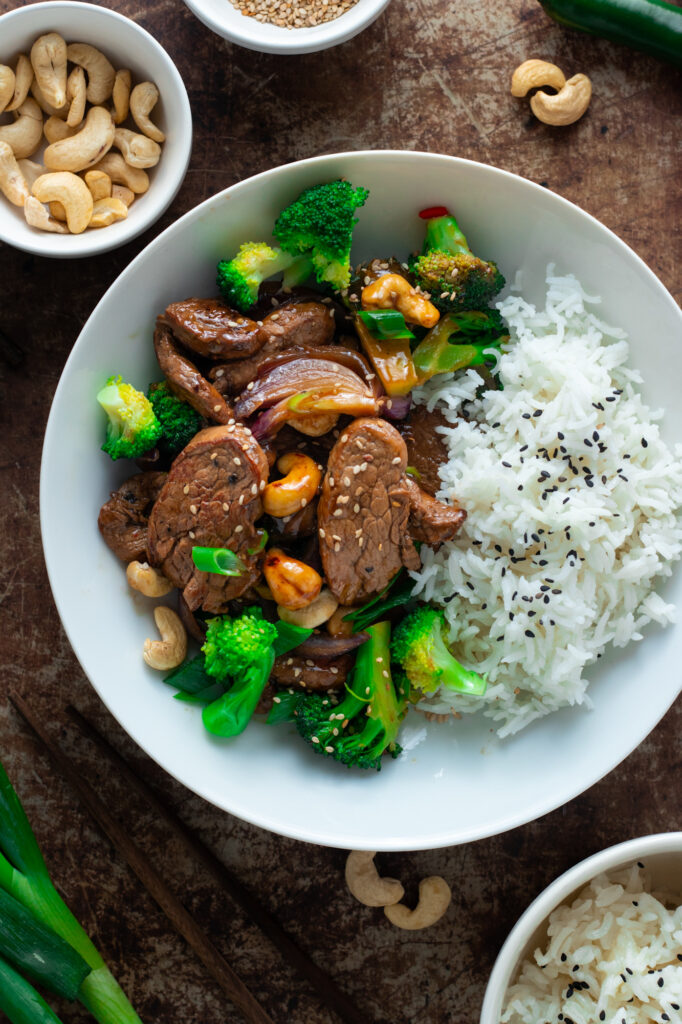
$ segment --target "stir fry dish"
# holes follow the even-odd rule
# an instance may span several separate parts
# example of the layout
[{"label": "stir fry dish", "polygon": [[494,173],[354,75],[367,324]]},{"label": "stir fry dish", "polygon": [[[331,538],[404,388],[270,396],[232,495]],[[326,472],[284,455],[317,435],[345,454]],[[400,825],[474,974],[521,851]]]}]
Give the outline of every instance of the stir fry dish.
[{"label": "stir fry dish", "polygon": [[[177,592],[178,613],[159,605],[155,612],[162,639],[147,642],[145,661],[163,672],[179,699],[202,706],[205,729],[223,738],[239,735],[255,713],[267,713],[270,724],[288,721],[314,751],[350,766],[379,769],[384,754],[399,754],[398,732],[409,705],[440,686],[480,697],[487,680],[455,660],[443,611],[414,597],[411,573],[420,569],[425,546],[433,550],[455,537],[466,518],[465,509],[438,499],[440,465],[448,455],[438,428],[445,422],[439,410],[412,405],[411,390],[436,376],[476,367],[482,389],[495,387],[494,368],[509,332],[498,311],[488,306],[505,282],[497,267],[473,254],[454,216],[442,206],[422,211],[426,232],[422,251],[402,260],[384,253],[353,269],[350,261],[353,230],[368,191],[341,180],[310,187],[281,212],[273,228],[274,241],[246,241],[217,265],[219,297],[179,299],[157,316],[153,345],[161,373],[146,391],[113,375],[96,396],[108,419],[103,449],[112,459],[137,460],[136,470],[105,502],[98,517],[102,538],[126,566],[130,585],[152,598]],[[198,655],[187,657],[187,633],[201,646]]]}]

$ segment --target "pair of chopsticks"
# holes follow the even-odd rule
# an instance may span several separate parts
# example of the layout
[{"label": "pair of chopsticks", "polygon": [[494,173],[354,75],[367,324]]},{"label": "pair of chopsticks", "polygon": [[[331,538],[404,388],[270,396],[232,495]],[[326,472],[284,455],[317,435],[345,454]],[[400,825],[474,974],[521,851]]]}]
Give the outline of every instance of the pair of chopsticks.
[{"label": "pair of chopsticks", "polygon": [[[36,713],[19,693],[11,691],[10,699],[21,716],[38,737],[64,777],[77,792],[88,811],[177,930],[194,950],[212,976],[249,1024],[275,1024],[270,1017],[153,866],[125,829],[53,739]],[[331,977],[314,963],[270,913],[157,795],[146,782],[137,776],[125,760],[77,709],[68,705],[67,713],[83,733],[107,755],[134,791],[148,802],[174,835],[209,872],[220,887],[237,903],[290,964],[307,980],[323,1003],[347,1024],[367,1024],[367,1018],[339,988]]]}]

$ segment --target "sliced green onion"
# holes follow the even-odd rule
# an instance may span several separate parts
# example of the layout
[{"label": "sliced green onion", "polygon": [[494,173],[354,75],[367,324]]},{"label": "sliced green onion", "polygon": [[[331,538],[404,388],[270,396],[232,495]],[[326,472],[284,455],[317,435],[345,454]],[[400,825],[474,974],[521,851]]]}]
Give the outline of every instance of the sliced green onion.
[{"label": "sliced green onion", "polygon": [[63,1024],[60,1020],[36,990],[13,969],[10,965],[0,958],[0,1009],[7,1017],[11,1024]]},{"label": "sliced green onion", "polygon": [[259,537],[258,543],[255,547],[247,549],[249,555],[253,555],[260,552],[264,549],[269,537],[268,531],[264,529],[260,529],[257,533]]},{"label": "sliced green onion", "polygon": [[421,482],[421,474],[416,467],[407,465],[406,470],[406,474],[414,478],[417,482]]},{"label": "sliced green onion", "polygon": [[242,560],[231,550],[224,548],[216,548],[195,546],[192,550],[192,560],[198,570],[231,577],[240,576],[246,571],[246,567]]},{"label": "sliced green onion", "polygon": [[383,340],[414,339],[415,336],[407,326],[404,316],[396,310],[377,310],[373,311],[359,311],[357,316],[376,340]]},{"label": "sliced green onion", "polygon": [[306,390],[292,396],[287,403],[287,408],[291,411],[296,412],[302,403],[310,397],[310,392]]}]

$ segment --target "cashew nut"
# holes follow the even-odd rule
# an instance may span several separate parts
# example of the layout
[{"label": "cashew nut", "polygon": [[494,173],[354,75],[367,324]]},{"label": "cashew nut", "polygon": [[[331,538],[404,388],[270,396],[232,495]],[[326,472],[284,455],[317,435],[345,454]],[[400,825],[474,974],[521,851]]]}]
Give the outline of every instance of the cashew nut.
[{"label": "cashew nut", "polygon": [[144,643],[143,654],[144,661],[152,668],[160,670],[167,670],[177,667],[184,661],[187,651],[187,635],[184,627],[178,615],[168,607],[159,604],[154,610],[155,623],[161,636],[161,640],[146,639]]},{"label": "cashew nut", "polygon": [[404,895],[404,888],[398,880],[391,878],[379,876],[374,860],[376,853],[364,851],[351,851],[347,857],[345,869],[345,877],[348,888],[353,896],[363,905],[371,907],[384,907],[398,903]]},{"label": "cashew nut", "polygon": [[115,129],[109,112],[105,107],[93,106],[88,112],[83,128],[70,138],[53,143],[46,148],[43,159],[47,167],[52,170],[77,172],[93,166],[107,153],[113,143]]},{"label": "cashew nut", "polygon": [[590,79],[585,74],[577,74],[566,81],[562,89],[555,95],[548,94],[541,90],[536,93],[530,100],[531,110],[539,120],[546,124],[556,126],[563,126],[571,124],[578,120],[585,112],[589,105],[592,91]]},{"label": "cashew nut", "polygon": [[47,173],[38,178],[33,185],[33,195],[42,202],[60,201],[66,212],[67,223],[70,233],[79,234],[89,225],[93,209],[93,199],[84,181],[72,172],[63,171],[54,173]]},{"label": "cashew nut", "polygon": [[45,120],[43,127],[43,132],[49,144],[73,137],[79,130],[79,126],[71,127],[62,118],[55,116],[51,116]]},{"label": "cashew nut", "polygon": [[129,208],[132,204],[135,198],[135,193],[130,189],[122,185],[117,184],[113,184],[111,193],[113,197],[119,199]]},{"label": "cashew nut", "polygon": [[319,594],[310,604],[303,608],[295,610],[282,606],[278,604],[277,612],[280,619],[285,622],[307,628],[313,629],[325,623],[333,614],[338,606],[338,601],[331,592],[325,588]]},{"label": "cashew nut", "polygon": [[400,903],[384,907],[384,913],[391,923],[402,929],[411,930],[419,930],[430,926],[437,922],[445,913],[451,901],[452,896],[450,888],[446,881],[440,876],[431,876],[422,880],[419,885],[419,900],[417,906],[412,910]]},{"label": "cashew nut", "polygon": [[95,201],[93,207],[93,212],[89,223],[89,227],[94,228],[99,228],[108,226],[114,222],[126,219],[128,215],[128,207],[119,199],[111,197],[107,197]]},{"label": "cashew nut", "polygon": [[51,201],[48,205],[50,215],[58,221],[66,223],[66,210],[60,201]]},{"label": "cashew nut", "polygon": [[338,420],[338,415],[333,413],[313,413],[305,414],[291,415],[288,419],[288,424],[299,432],[307,436],[311,436],[315,437],[324,435],[330,431],[335,427]]},{"label": "cashew nut", "polygon": [[20,107],[26,99],[34,77],[33,68],[29,59],[26,55],[21,54],[18,59],[15,71],[15,81],[13,97],[11,101],[5,109],[6,112],[12,111]]},{"label": "cashew nut", "polygon": [[125,161],[121,154],[109,152],[104,157],[93,169],[103,171],[109,175],[113,183],[124,185],[136,194],[143,194],[149,189],[149,178],[144,170],[130,167]]},{"label": "cashew nut", "polygon": [[131,71],[123,69],[116,72],[112,92],[112,96],[114,107],[113,121],[117,125],[123,123],[128,116],[131,85]]},{"label": "cashew nut", "polygon": [[158,163],[161,155],[161,149],[158,144],[146,136],[118,126],[115,130],[113,145],[121,151],[127,163],[133,168],[146,168],[154,166]]},{"label": "cashew nut", "polygon": [[85,74],[83,68],[76,66],[70,74],[67,80],[67,97],[70,103],[67,119],[68,126],[74,128],[80,125],[85,113],[86,97],[86,87]]},{"label": "cashew nut", "polygon": [[562,89],[565,83],[565,77],[560,68],[549,62],[537,59],[529,59],[522,63],[513,73],[511,85],[511,94],[516,97],[524,97],[530,89],[544,86],[548,86],[558,91]]},{"label": "cashew nut", "polygon": [[160,95],[157,88],[152,82],[143,82],[134,87],[130,96],[130,111],[135,122],[140,131],[155,142],[160,143],[165,142],[165,134],[150,120],[149,115],[158,101]]},{"label": "cashew nut", "polygon": [[0,140],[9,143],[17,159],[31,156],[39,147],[43,132],[43,118],[39,107],[35,100],[29,98],[18,108],[18,116],[14,123],[0,126]]},{"label": "cashew nut", "polygon": [[6,142],[0,141],[0,190],[11,203],[22,208],[30,194],[29,187],[23,175],[10,145]]},{"label": "cashew nut", "polygon": [[361,296],[363,309],[384,309],[393,308],[401,312],[407,321],[426,327],[434,327],[441,315],[434,305],[412,286],[407,279],[398,274],[385,274],[363,288]]},{"label": "cashew nut", "polygon": [[38,177],[45,173],[45,167],[29,159],[19,159],[17,162],[22,174],[26,181],[30,190]]},{"label": "cashew nut", "polygon": [[62,107],[66,104],[67,68],[67,49],[65,41],[59,33],[51,32],[37,38],[30,51],[30,59],[34,70],[35,78],[46,101],[56,108]]},{"label": "cashew nut", "polygon": [[344,621],[346,616],[355,610],[355,606],[345,606],[339,605],[333,614],[326,623],[327,632],[332,636],[337,637],[350,637],[353,633],[353,627],[351,621]]},{"label": "cashew nut", "polygon": [[262,496],[264,510],[267,514],[280,518],[291,516],[312,501],[316,494],[321,480],[321,471],[314,460],[308,456],[295,452],[283,454],[277,461],[277,467],[281,473],[285,474],[281,479],[271,482],[266,486]]},{"label": "cashew nut", "polygon": [[0,112],[4,111],[14,95],[15,87],[15,75],[13,70],[8,66],[0,64]]},{"label": "cashew nut", "polygon": [[29,225],[40,229],[46,231],[58,233],[68,233],[67,227],[63,224],[51,217],[47,209],[39,200],[32,196],[29,196],[24,203],[24,214],[26,221]]},{"label": "cashew nut", "polygon": [[91,103],[97,105],[102,104],[111,97],[115,75],[115,69],[101,51],[86,43],[73,43],[68,45],[67,52],[68,60],[84,68],[87,73],[88,80],[87,89],[87,100]]},{"label": "cashew nut", "polygon": [[146,562],[133,561],[127,566],[126,573],[127,581],[132,588],[149,597],[163,597],[173,589],[173,584],[164,576]]},{"label": "cashew nut", "polygon": [[111,197],[112,193],[112,185],[111,178],[105,172],[94,170],[89,170],[83,176],[86,184],[90,191],[95,202],[102,199]]},{"label": "cashew nut", "polygon": [[263,566],[263,571],[266,582],[278,606],[291,610],[303,609],[316,599],[320,593],[322,585],[322,578],[312,567],[276,548],[272,548],[267,552]]},{"label": "cashew nut", "polygon": [[65,102],[61,107],[56,107],[47,100],[43,93],[37,80],[34,78],[30,86],[31,93],[41,109],[47,116],[51,116],[66,117],[68,113],[68,106]]}]

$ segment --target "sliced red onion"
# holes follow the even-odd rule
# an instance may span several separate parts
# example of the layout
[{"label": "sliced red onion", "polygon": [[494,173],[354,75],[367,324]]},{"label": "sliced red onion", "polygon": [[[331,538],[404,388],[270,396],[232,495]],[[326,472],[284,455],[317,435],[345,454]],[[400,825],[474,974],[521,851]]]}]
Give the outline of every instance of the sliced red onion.
[{"label": "sliced red onion", "polygon": [[381,415],[387,419],[392,420],[401,420],[406,418],[410,411],[412,399],[411,392],[402,396],[382,396],[381,401]]}]

